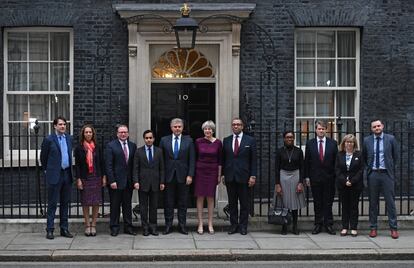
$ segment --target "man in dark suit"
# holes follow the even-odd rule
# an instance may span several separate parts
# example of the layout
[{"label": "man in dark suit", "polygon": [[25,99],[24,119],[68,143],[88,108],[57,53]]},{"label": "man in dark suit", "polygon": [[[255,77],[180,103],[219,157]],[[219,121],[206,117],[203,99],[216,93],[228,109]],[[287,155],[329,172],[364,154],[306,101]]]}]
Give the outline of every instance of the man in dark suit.
[{"label": "man in dark suit", "polygon": [[324,225],[326,232],[335,236],[335,232],[333,228],[333,219],[332,208],[335,192],[335,161],[338,150],[336,141],[326,137],[327,126],[325,121],[316,121],[315,126],[316,138],[309,140],[306,145],[305,154],[305,178],[309,187],[310,184],[313,198],[315,219],[314,228],[311,234],[317,234],[321,232]]},{"label": "man in dark suit", "polygon": [[186,226],[186,217],[188,202],[189,185],[191,184],[195,169],[195,149],[191,137],[182,135],[183,127],[183,120],[179,118],[171,119],[170,127],[173,135],[163,136],[160,142],[160,147],[163,151],[165,168],[165,199],[164,210],[166,227],[165,228],[164,234],[168,234],[172,232],[172,228],[174,213],[175,198],[177,197],[178,222],[179,222],[178,231],[183,234],[187,235],[188,233]]},{"label": "man in dark suit", "polygon": [[133,189],[138,189],[138,183],[133,184],[133,165],[136,148],[136,144],[128,140],[129,134],[127,125],[119,125],[117,129],[117,138],[107,144],[105,152],[105,164],[108,183],[110,202],[110,227],[112,236],[116,236],[119,234],[120,226],[119,222],[120,212],[120,208],[122,205],[122,210],[124,225],[124,233],[134,235],[136,235],[132,225],[132,206],[131,202]]},{"label": "man in dark suit", "polygon": [[[139,193],[140,211],[143,230],[143,235],[147,237],[150,233],[156,236],[158,235],[157,226],[157,219],[158,197],[159,190],[163,191],[165,186],[164,183],[164,161],[161,149],[153,145],[154,141],[154,136],[152,130],[146,130],[143,134],[145,145],[137,149],[134,159],[135,163],[134,182],[139,184]],[[149,213],[149,224],[148,221],[148,211]]]},{"label": "man in dark suit", "polygon": [[[243,123],[241,119],[237,118],[232,120],[232,128],[233,134],[227,137],[223,141],[223,173],[228,196],[230,219],[231,226],[228,234],[233,234],[239,231],[243,235],[247,235],[248,215],[249,187],[253,187],[256,181],[257,167],[256,143],[254,138],[243,133]],[[238,202],[240,202],[240,217],[238,210]]]},{"label": "man in dark suit", "polygon": [[371,122],[371,129],[373,134],[364,139],[363,151],[366,167],[366,174],[368,182],[369,196],[369,218],[371,230],[369,236],[372,237],[377,237],[377,223],[379,196],[382,190],[385,199],[392,239],[396,239],[400,236],[397,230],[397,220],[394,196],[395,178],[394,169],[399,157],[399,149],[394,136],[383,132],[384,126],[381,121],[376,119]]},{"label": "man in dark suit", "polygon": [[68,229],[68,213],[71,194],[71,185],[73,180],[71,168],[72,164],[72,159],[71,155],[72,149],[72,137],[68,134],[66,134],[66,119],[61,116],[54,119],[53,124],[55,132],[44,139],[41,146],[41,151],[40,158],[43,169],[45,173],[47,187],[48,197],[46,239],[54,239],[54,221],[58,200],[60,204],[60,230],[61,236],[72,238],[73,236]]}]

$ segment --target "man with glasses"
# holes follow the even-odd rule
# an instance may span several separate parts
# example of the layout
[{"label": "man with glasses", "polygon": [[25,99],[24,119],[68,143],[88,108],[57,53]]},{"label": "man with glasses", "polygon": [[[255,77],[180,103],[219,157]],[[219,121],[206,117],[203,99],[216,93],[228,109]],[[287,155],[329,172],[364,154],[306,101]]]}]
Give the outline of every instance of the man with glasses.
[{"label": "man with glasses", "polygon": [[138,183],[134,184],[132,179],[133,175],[133,165],[136,148],[136,144],[128,140],[129,136],[128,127],[125,125],[119,125],[117,128],[117,138],[107,144],[105,154],[105,164],[108,183],[108,188],[110,200],[110,224],[111,236],[116,236],[119,234],[120,226],[119,220],[120,216],[120,209],[122,205],[122,210],[124,229],[124,233],[132,235],[136,235],[132,225],[132,204],[131,204],[133,189],[138,189]]},{"label": "man with glasses", "polygon": [[[224,179],[227,190],[231,225],[228,234],[234,234],[238,232],[243,235],[247,235],[249,194],[249,188],[255,186],[257,169],[256,143],[254,138],[243,133],[243,121],[239,118],[234,118],[232,121],[232,134],[223,140],[223,169]],[[240,215],[239,217],[238,202],[240,202]]]}]

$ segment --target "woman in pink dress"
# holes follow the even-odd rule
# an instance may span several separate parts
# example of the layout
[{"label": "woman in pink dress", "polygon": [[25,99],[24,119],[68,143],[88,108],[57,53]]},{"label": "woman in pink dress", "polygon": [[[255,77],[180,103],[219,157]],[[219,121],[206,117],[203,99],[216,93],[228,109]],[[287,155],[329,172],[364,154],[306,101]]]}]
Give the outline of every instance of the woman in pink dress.
[{"label": "woman in pink dress", "polygon": [[208,231],[210,234],[214,234],[213,221],[214,199],[216,188],[220,181],[221,176],[222,160],[221,161],[222,153],[222,142],[214,137],[213,136],[215,128],[214,122],[209,120],[202,124],[202,129],[205,136],[196,140],[195,144],[197,156],[195,176],[195,195],[197,199],[198,228],[197,231],[199,235],[203,234],[203,215],[204,199],[207,199],[208,213]]}]

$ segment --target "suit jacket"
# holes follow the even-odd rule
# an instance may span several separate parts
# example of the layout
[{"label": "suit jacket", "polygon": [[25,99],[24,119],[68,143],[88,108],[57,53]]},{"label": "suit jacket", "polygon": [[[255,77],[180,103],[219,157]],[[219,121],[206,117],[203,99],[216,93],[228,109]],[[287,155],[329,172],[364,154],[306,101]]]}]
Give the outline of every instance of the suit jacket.
[{"label": "suit jacket", "polygon": [[364,163],[363,156],[361,151],[356,151],[353,153],[350,165],[348,170],[346,163],[346,151],[342,151],[337,154],[335,165],[336,183],[338,190],[342,190],[350,187],[346,186],[347,177],[352,184],[351,188],[357,190],[363,190],[363,177]]},{"label": "suit jacket", "polygon": [[119,140],[115,139],[107,144],[105,152],[105,167],[108,183],[111,184],[115,182],[117,183],[117,188],[122,190],[128,187],[132,187],[133,165],[136,148],[137,148],[135,143],[128,141],[129,154],[128,163],[126,163],[124,155],[123,149]]},{"label": "suit jacket", "polygon": [[338,150],[336,141],[327,137],[326,138],[326,142],[323,162],[320,161],[318,149],[318,145],[317,138],[312,139],[307,142],[305,152],[305,178],[310,178],[311,181],[315,183],[322,182],[330,182],[334,183],[335,179],[335,165],[336,157]]},{"label": "suit jacket", "polygon": [[190,136],[186,136],[182,135],[180,144],[179,153],[178,159],[174,159],[172,144],[172,134],[167,136],[162,137],[160,143],[160,147],[163,151],[165,168],[165,182],[170,183],[173,179],[176,173],[177,183],[186,183],[186,176],[194,176],[195,170],[195,150],[192,138]]},{"label": "suit jacket", "polygon": [[[393,179],[395,179],[395,173],[394,175],[395,165],[398,161],[399,155],[399,149],[396,141],[394,136],[389,134],[384,133],[383,137],[384,155],[384,161],[385,167],[389,176]],[[374,134],[364,138],[363,149],[363,153],[366,166],[366,175],[368,175],[372,172],[372,168],[374,161],[375,157],[374,150]]]},{"label": "suit jacket", "polygon": [[223,141],[223,173],[225,177],[225,183],[230,182],[247,183],[250,176],[257,176],[257,163],[256,146],[256,142],[254,138],[250,136],[243,133],[242,138],[240,142],[239,150],[237,156],[235,156],[233,150],[232,146],[233,140],[233,134],[227,137]]},{"label": "suit jacket", "polygon": [[159,191],[160,184],[164,184],[165,180],[164,175],[164,161],[162,151],[159,147],[153,146],[153,159],[152,163],[149,163],[146,153],[146,149],[145,145],[136,150],[134,161],[135,165],[134,172],[134,178],[133,176],[134,183],[137,182],[140,184],[140,191],[148,192],[150,191]]},{"label": "suit jacket", "polygon": [[[76,180],[77,178],[86,179],[89,172],[88,166],[86,160],[86,151],[82,145],[78,145],[74,150],[75,164],[74,173],[75,171],[75,176]],[[104,161],[101,147],[100,146],[96,146],[93,161],[94,159],[94,170],[95,174],[97,177],[101,177],[105,175],[104,165]]]},{"label": "suit jacket", "polygon": [[[53,185],[58,183],[60,178],[62,157],[61,156],[61,151],[57,135],[54,133],[44,139],[41,146],[41,151],[40,158],[43,169],[45,173],[46,183]],[[72,178],[72,173],[71,169],[72,165],[72,138],[69,134],[65,134],[68,152],[69,162],[70,177]]]}]

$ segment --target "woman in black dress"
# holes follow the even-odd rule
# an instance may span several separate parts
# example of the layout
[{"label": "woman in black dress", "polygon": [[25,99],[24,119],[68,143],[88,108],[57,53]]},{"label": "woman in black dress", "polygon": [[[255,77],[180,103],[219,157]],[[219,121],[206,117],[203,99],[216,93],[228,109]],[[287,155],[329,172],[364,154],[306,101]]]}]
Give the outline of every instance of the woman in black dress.
[{"label": "woman in black dress", "polygon": [[[304,159],[302,150],[298,147],[294,146],[294,135],[293,131],[287,131],[283,133],[284,142],[284,146],[278,149],[276,153],[276,160],[275,167],[276,173],[275,188],[276,194],[282,197],[284,207],[292,211],[292,233],[298,235],[299,233],[297,226],[298,210],[306,206],[303,190],[304,190],[303,182],[304,170]],[[283,224],[281,234],[286,235],[287,233],[287,226]]]},{"label": "woman in black dress", "polygon": [[336,182],[342,206],[342,229],[340,233],[341,237],[347,235],[349,228],[352,236],[357,236],[358,214],[358,206],[360,195],[363,189],[363,178],[364,162],[362,158],[362,153],[358,149],[358,145],[355,135],[349,134],[344,136],[340,145],[340,151],[338,152],[335,164]]},{"label": "woman in black dress", "polygon": [[[96,236],[96,223],[98,215],[99,206],[102,202],[102,193],[101,189],[106,185],[106,177],[104,174],[104,165],[102,152],[96,141],[96,133],[94,128],[90,125],[84,125],[81,130],[80,135],[80,143],[75,149],[74,153],[75,159],[75,175],[77,186],[81,194],[81,203],[83,210],[85,229],[85,236]],[[92,208],[92,221],[90,221],[89,211],[91,206]]]}]

